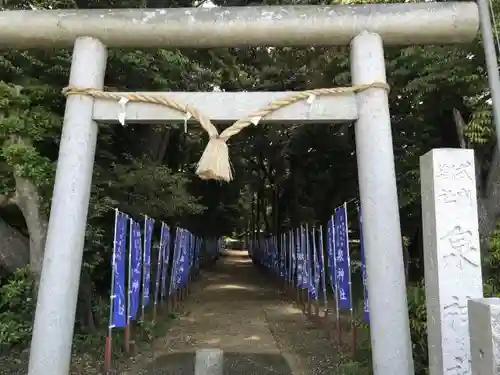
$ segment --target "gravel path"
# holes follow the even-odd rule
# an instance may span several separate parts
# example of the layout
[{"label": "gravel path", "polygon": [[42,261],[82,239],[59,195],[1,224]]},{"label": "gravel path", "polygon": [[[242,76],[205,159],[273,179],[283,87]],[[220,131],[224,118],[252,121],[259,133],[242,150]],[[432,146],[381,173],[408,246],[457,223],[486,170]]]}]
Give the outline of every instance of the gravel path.
[{"label": "gravel path", "polygon": [[141,354],[134,360],[135,364],[125,374],[200,375],[331,375],[335,373],[335,359],[337,350],[326,331],[307,321],[300,310],[284,297],[278,290],[271,279],[254,266],[244,251],[226,251],[213,269],[202,274],[200,280],[194,285],[192,293],[184,303],[179,318],[166,333],[163,337],[155,342],[151,353]]}]

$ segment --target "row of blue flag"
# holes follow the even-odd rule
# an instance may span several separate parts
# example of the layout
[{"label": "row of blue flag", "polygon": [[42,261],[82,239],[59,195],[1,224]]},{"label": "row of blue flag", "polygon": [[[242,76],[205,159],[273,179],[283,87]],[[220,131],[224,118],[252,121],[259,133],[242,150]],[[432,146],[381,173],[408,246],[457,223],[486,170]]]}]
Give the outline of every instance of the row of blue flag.
[{"label": "row of blue flag", "polygon": [[[251,257],[259,261],[265,266],[297,288],[306,289],[313,300],[318,298],[322,293],[326,301],[327,285],[327,280],[335,296],[338,308],[352,310],[351,265],[349,247],[347,211],[347,203],[335,209],[334,213],[327,224],[326,241],[323,237],[323,227],[311,228],[306,224],[282,234],[279,239],[274,236],[267,238],[259,237],[256,244],[250,243],[249,250]],[[361,264],[364,294],[364,301],[363,316],[365,321],[369,322],[369,315],[366,270],[362,231],[362,215],[359,206],[357,209],[360,232]],[[281,254],[277,249],[281,247]]]},{"label": "row of blue flag", "polygon": [[[139,222],[135,221],[126,214],[116,210],[112,263],[111,310],[109,328],[124,327],[132,320],[136,320],[140,307],[144,315],[144,309],[150,302],[152,295],[155,306],[159,299],[162,300],[187,284],[191,271],[199,270],[200,252],[203,240],[185,229],[177,227],[172,234],[169,226],[162,222],[154,293],[151,293],[151,274],[152,242],[154,226],[154,220],[146,215],[142,230]],[[213,246],[206,246],[213,250]]]}]

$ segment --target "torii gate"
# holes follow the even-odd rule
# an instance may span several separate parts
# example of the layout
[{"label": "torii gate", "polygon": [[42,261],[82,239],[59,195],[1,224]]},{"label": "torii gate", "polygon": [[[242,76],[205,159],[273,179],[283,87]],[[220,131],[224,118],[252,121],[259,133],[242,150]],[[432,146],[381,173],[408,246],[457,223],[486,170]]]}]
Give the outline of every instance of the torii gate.
[{"label": "torii gate", "polygon": [[[108,47],[204,48],[208,47],[350,45],[352,82],[355,86],[386,82],[383,45],[440,44],[470,42],[476,37],[479,25],[478,6],[472,2],[447,2],[443,3],[423,3],[321,6],[267,6],[223,8],[8,11],[0,13],[0,48],[74,47],[69,86],[103,90]],[[372,87],[366,91],[319,98],[313,106],[300,101],[260,121],[319,122],[356,121],[355,129],[361,205],[363,209],[374,375],[412,375],[413,371],[394,160],[387,90],[381,87]],[[120,104],[74,93],[67,99],[41,280],[36,311],[28,375],[67,375],[69,371],[74,322],[96,142],[99,122],[116,122],[121,109]],[[234,121],[272,100],[290,93],[156,93],[155,96],[180,97],[215,121]],[[128,121],[159,122],[183,121],[185,114],[162,106],[134,103],[126,107]]]}]

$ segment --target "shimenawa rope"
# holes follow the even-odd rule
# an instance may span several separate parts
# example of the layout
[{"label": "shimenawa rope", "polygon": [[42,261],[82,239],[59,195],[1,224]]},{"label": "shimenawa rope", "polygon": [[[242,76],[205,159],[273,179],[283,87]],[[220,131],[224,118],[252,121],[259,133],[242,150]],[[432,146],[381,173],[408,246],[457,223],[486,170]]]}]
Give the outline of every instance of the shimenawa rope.
[{"label": "shimenawa rope", "polygon": [[207,179],[220,180],[230,182],[233,178],[227,143],[230,138],[252,124],[257,124],[260,119],[279,109],[311,97],[349,93],[356,93],[372,88],[379,88],[389,90],[388,84],[383,82],[375,82],[370,84],[366,84],[349,87],[326,88],[301,91],[273,102],[266,107],[256,111],[244,118],[237,121],[219,134],[217,129],[206,116],[194,107],[172,99],[167,96],[150,95],[133,93],[125,94],[105,91],[89,88],[67,87],[62,91],[65,96],[74,95],[86,95],[94,98],[119,101],[124,98],[131,102],[146,103],[163,105],[190,115],[197,120],[209,136],[209,141],[198,163],[196,173],[201,179]]}]

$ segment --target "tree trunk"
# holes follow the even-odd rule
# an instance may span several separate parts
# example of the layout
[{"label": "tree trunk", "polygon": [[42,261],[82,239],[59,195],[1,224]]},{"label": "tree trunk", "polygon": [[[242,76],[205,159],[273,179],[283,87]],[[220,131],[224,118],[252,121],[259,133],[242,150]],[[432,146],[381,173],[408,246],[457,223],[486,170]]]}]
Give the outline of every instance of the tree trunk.
[{"label": "tree trunk", "polygon": [[[38,287],[42,269],[47,226],[47,219],[41,211],[41,199],[35,186],[32,182],[16,174],[15,173],[16,189],[16,202],[24,216],[30,237],[28,239],[6,223],[0,219],[0,262],[7,270],[12,271],[18,268],[22,268],[28,264],[35,281],[35,294]],[[95,330],[95,325],[92,307],[92,282],[88,273],[83,269],[80,285],[78,298],[79,304],[77,312],[81,326],[86,331],[91,331]]]},{"label": "tree trunk", "polygon": [[[478,207],[478,218],[480,242],[480,246],[484,255],[490,250],[490,239],[496,227],[497,220],[500,215],[500,156],[497,145],[495,144],[492,158],[487,175],[486,179],[482,180],[483,167],[480,160],[476,157],[475,164],[476,172]],[[465,122],[459,110],[455,108],[453,110],[453,117],[460,148],[466,148],[470,145],[464,135],[464,130],[466,126]]]},{"label": "tree trunk", "polygon": [[164,160],[168,146],[170,142],[170,137],[171,133],[169,128],[157,126],[148,129],[145,138],[146,140],[145,145],[146,149],[145,152],[149,152],[153,160],[158,163],[162,164]]},{"label": "tree trunk", "polygon": [[[483,188],[478,193],[478,217],[479,225],[480,245],[484,255],[489,252],[490,246],[490,240],[493,233],[496,228],[496,224],[500,214],[500,155],[496,146],[495,148],[489,173]],[[480,166],[476,164],[476,168],[480,169]]]},{"label": "tree trunk", "polygon": [[[476,157],[475,163],[477,188],[478,219],[480,243],[480,247],[483,255],[489,253],[491,236],[496,228],[496,224],[500,214],[500,156],[496,144],[495,146],[486,179],[482,177],[485,169],[483,166],[484,161]],[[466,124],[459,110],[454,107],[452,111],[453,122],[444,122],[441,127],[441,139],[443,147],[452,147],[469,148],[469,143],[464,135],[464,131]],[[412,261],[416,263],[411,265],[410,279],[414,281],[423,275],[423,234],[420,224],[410,244],[409,251]]]},{"label": "tree trunk", "polygon": [[[37,188],[31,180],[25,178],[15,171],[14,174],[16,189],[16,202],[24,217],[29,235],[29,267],[35,282],[35,295],[37,291],[41,277],[48,224],[48,218],[42,211],[42,199]],[[81,318],[80,322],[83,328],[87,330],[94,330],[95,326],[92,309],[92,282],[87,272],[83,270],[80,284],[78,300],[80,301],[80,306],[77,313]],[[22,143],[28,142],[20,137],[15,142]]]},{"label": "tree trunk", "polygon": [[88,272],[84,268],[82,270],[79,289],[77,311],[77,317],[80,324],[81,329],[85,332],[92,332],[96,330],[94,315],[92,307],[93,301],[92,297],[93,287],[92,281]]},{"label": "tree trunk", "polygon": [[28,239],[18,231],[7,224],[4,220],[0,218],[0,265],[10,272],[12,272],[27,265],[29,261],[30,251]]},{"label": "tree trunk", "polygon": [[34,278],[37,287],[41,276],[47,227],[48,222],[46,217],[41,210],[41,198],[35,185],[29,180],[21,176],[17,173],[14,174],[16,185],[16,200],[19,207],[22,212],[25,219],[29,234],[29,266]]}]

